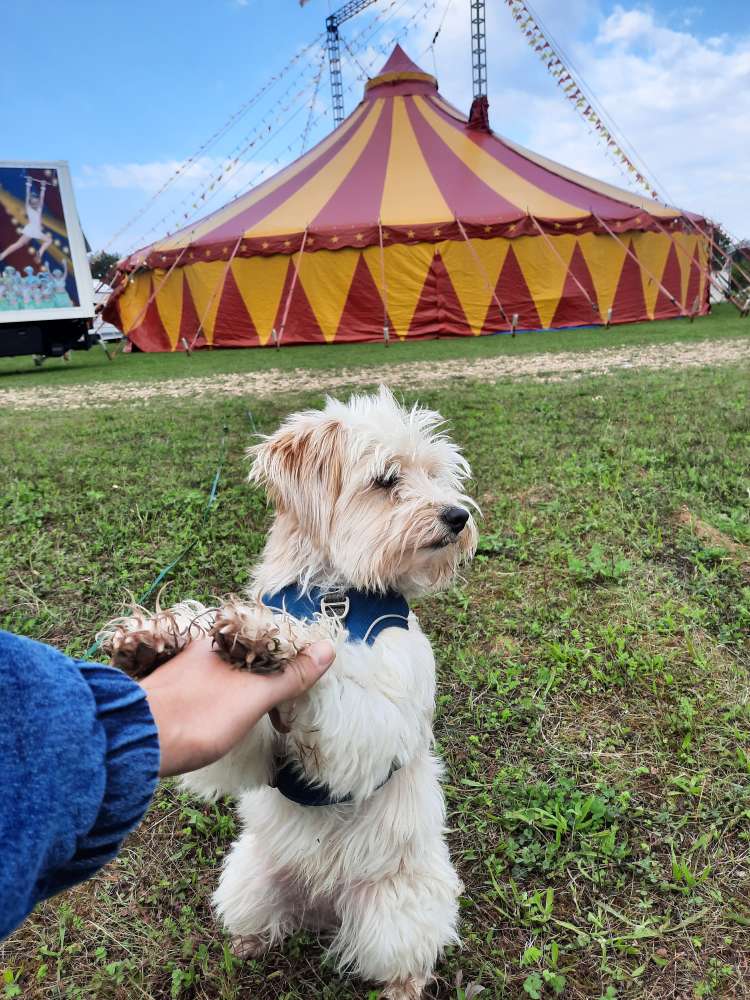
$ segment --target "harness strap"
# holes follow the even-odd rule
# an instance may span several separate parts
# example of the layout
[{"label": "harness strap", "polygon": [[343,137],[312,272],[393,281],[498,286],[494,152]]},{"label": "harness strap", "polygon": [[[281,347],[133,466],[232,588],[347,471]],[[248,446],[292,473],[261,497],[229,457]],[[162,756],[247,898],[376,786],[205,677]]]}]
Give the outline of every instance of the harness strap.
[{"label": "harness strap", "polygon": [[[302,806],[327,806],[352,803],[353,799],[351,794],[337,798],[332,795],[330,789],[327,785],[314,784],[300,774],[293,761],[286,761],[276,771],[274,786],[284,797]],[[399,770],[401,765],[394,761],[385,779],[373,791],[377,791],[385,785],[395,772]]]},{"label": "harness strap", "polygon": [[265,605],[304,621],[312,621],[318,613],[338,619],[348,632],[348,642],[361,641],[370,646],[385,628],[394,627],[408,629],[409,605],[401,594],[391,591],[382,594],[352,589],[344,591],[327,591],[320,588],[313,588],[303,593],[297,583],[292,583],[275,593],[262,594],[262,600]]},{"label": "harness strap", "polygon": [[[302,593],[297,583],[292,583],[275,593],[262,595],[262,601],[268,607],[288,614],[303,621],[312,621],[318,613],[338,619],[348,632],[347,642],[362,642],[369,646],[373,645],[380,632],[389,627],[408,629],[409,605],[403,596],[395,592],[378,594],[352,589],[345,591],[326,591],[316,587]],[[274,787],[289,800],[303,806],[328,806],[350,803],[354,800],[351,795],[339,798],[332,796],[329,786],[312,783],[302,774],[294,761],[283,760],[277,765]],[[387,776],[375,791],[382,787],[401,766],[394,761]]]}]

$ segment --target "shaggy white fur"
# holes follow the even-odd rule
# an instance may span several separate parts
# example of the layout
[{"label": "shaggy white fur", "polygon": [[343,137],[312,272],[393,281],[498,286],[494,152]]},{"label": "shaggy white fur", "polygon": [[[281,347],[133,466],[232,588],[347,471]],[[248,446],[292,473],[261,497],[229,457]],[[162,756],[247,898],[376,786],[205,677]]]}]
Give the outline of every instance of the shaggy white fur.
[{"label": "shaggy white fur", "polygon": [[[441,766],[433,751],[432,721],[435,696],[435,664],[430,644],[411,613],[407,629],[385,628],[371,646],[349,641],[339,628],[333,635],[337,653],[333,666],[309,693],[280,712],[289,734],[277,733],[266,718],[242,745],[216,764],[185,777],[186,786],[206,798],[228,793],[238,796],[243,831],[227,858],[214,901],[224,926],[235,939],[238,954],[256,954],[301,925],[334,931],[331,949],[341,968],[381,984],[389,1000],[414,1000],[420,996],[444,947],[458,942],[457,915],[461,885],[450,861],[444,834],[445,808],[440,783]],[[471,471],[458,449],[442,431],[440,415],[422,408],[404,409],[384,387],[375,395],[353,397],[347,404],[330,399],[323,410],[296,414],[249,453],[253,460],[251,479],[264,485],[277,511],[243,616],[251,619],[258,594],[277,591],[293,581],[307,587],[401,591],[408,599],[445,586],[474,551],[477,533],[463,486]],[[310,781],[327,785],[335,798],[350,796],[352,801],[334,806],[304,807],[289,801],[269,785],[278,754],[291,758]],[[311,626],[316,638],[323,626]]]}]

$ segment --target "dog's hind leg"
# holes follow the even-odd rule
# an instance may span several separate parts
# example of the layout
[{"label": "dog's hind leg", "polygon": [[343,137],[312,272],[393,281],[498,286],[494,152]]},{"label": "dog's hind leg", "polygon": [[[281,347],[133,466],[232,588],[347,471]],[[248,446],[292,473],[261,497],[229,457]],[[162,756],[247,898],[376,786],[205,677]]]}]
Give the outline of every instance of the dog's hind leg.
[{"label": "dog's hind leg", "polygon": [[112,663],[136,679],[141,679],[174,656],[194,638],[207,632],[213,624],[213,612],[197,601],[188,600],[164,610],[159,607],[152,613],[135,604],[131,614],[111,621],[96,635],[102,649],[110,658]]},{"label": "dog's hind leg", "polygon": [[462,886],[450,863],[446,845],[437,837],[433,843],[421,845],[419,854],[403,860],[397,873],[376,882],[365,881],[352,884],[339,898],[336,906],[342,923],[331,947],[340,967],[357,972],[362,978],[383,984],[382,1000],[419,1000],[427,983],[431,980],[434,966],[445,947],[457,943],[457,898]]},{"label": "dog's hind leg", "polygon": [[246,831],[234,844],[226,860],[219,884],[213,896],[214,907],[225,929],[231,937],[233,952],[240,957],[256,957],[266,951],[274,944],[280,942],[300,924],[289,888],[266,856],[256,836]]}]

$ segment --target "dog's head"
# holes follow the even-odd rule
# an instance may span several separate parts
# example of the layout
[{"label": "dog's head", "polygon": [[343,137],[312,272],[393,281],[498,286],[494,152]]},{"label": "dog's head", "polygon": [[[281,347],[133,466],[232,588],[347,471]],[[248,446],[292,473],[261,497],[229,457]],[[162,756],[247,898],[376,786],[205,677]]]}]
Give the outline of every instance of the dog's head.
[{"label": "dog's head", "polygon": [[292,416],[272,435],[248,451],[253,460],[250,479],[264,485],[276,507],[277,517],[272,534],[276,538],[275,557],[306,563],[289,567],[310,582],[331,582],[361,589],[382,590],[393,588],[410,595],[436,589],[450,581],[461,563],[472,558],[478,534],[470,510],[477,507],[463,491],[471,470],[457,447],[441,429],[441,415],[420,407],[403,408],[383,386],[377,394],[354,396],[346,403],[329,398],[323,411],[307,411]]}]

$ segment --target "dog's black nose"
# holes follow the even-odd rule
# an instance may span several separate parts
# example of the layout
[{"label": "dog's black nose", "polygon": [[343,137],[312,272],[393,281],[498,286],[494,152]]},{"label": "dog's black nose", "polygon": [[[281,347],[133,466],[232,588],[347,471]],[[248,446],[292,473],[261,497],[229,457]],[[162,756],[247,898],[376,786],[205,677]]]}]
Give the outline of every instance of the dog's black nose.
[{"label": "dog's black nose", "polygon": [[469,518],[469,512],[463,508],[452,506],[444,509],[441,513],[441,519],[453,532],[457,534],[461,532],[465,526]]}]

